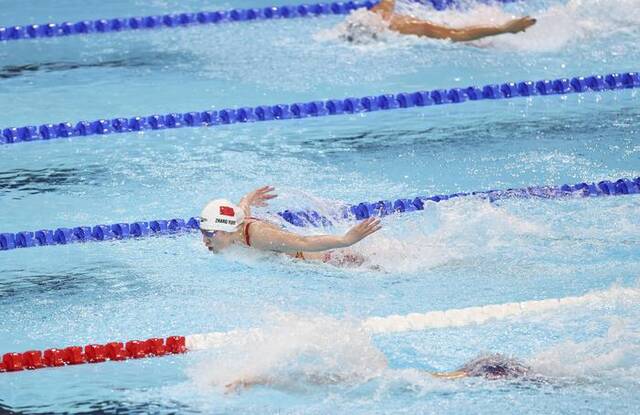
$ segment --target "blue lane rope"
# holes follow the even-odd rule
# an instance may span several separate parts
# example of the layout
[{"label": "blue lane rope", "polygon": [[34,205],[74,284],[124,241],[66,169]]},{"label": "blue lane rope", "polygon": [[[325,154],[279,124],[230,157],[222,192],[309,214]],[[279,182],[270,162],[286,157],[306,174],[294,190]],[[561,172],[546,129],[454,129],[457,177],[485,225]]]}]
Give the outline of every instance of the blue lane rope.
[{"label": "blue lane rope", "polygon": [[[190,26],[261,20],[286,19],[327,15],[345,15],[358,8],[364,7],[372,8],[378,1],[365,0],[367,1],[355,1],[277,6],[258,8],[239,9],[158,15],[134,17],[87,20],[73,22],[53,23],[0,27],[0,41],[60,37],[75,35],[170,28],[178,28]],[[433,2],[444,8],[450,0],[433,0]]]},{"label": "blue lane rope", "polygon": [[[180,28],[201,25],[262,20],[287,19],[328,15],[343,15],[361,7],[372,8],[379,0],[366,0],[364,1],[354,1],[323,3],[276,6],[258,8],[238,9],[157,15],[134,17],[101,19],[70,22],[21,25],[0,27],[0,41],[61,37],[76,35],[171,28]],[[458,5],[460,0],[415,0],[430,5],[437,10],[442,10]],[[519,0],[493,0],[501,3],[511,3]],[[480,0],[487,3],[492,0]]]},{"label": "blue lane rope", "polygon": [[[359,220],[374,216],[382,217],[396,213],[402,213],[423,210],[426,202],[439,202],[466,196],[475,196],[493,201],[511,198],[535,198],[596,197],[635,194],[640,194],[640,177],[633,179],[622,178],[616,181],[601,181],[597,183],[587,183],[583,182],[572,185],[552,186],[536,186],[524,188],[472,192],[393,200],[395,201],[384,200],[372,203],[368,202],[345,206],[331,218],[335,220],[348,219]],[[45,229],[34,232],[0,233],[0,250],[8,250],[50,245],[64,245],[72,243],[148,237],[148,236],[171,235],[196,230],[200,227],[196,216],[186,220],[178,218],[167,220],[142,221],[131,223],[102,224],[93,226],[64,227],[53,230]],[[296,211],[285,210],[277,214],[294,226],[331,226],[331,219],[314,210]]]},{"label": "blue lane rope", "polygon": [[594,92],[636,88],[640,88],[640,75],[636,72],[625,72],[549,80],[510,82],[463,88],[438,89],[430,91],[405,92],[357,98],[334,99],[288,104],[265,105],[254,107],[241,107],[232,109],[210,110],[198,112],[174,113],[163,115],[138,116],[90,121],[68,122],[8,128],[1,129],[0,144],[5,144],[81,136],[99,135],[179,128],[184,127],[200,127],[230,124],[347,114],[446,104],[457,104],[470,101],[476,101],[590,92]]}]

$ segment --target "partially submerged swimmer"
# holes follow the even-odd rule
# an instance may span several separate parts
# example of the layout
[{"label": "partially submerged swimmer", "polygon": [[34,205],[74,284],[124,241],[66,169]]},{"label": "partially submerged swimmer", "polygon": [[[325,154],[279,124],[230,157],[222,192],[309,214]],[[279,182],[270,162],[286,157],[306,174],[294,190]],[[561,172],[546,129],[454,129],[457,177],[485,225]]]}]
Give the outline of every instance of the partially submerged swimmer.
[{"label": "partially submerged swimmer", "polygon": [[303,236],[288,231],[272,223],[251,216],[251,206],[267,207],[267,201],[276,197],[273,187],[265,186],[247,194],[236,205],[224,199],[213,200],[206,205],[200,217],[200,227],[204,243],[210,251],[215,253],[233,245],[238,245],[285,254],[300,260],[315,260],[340,266],[360,266],[365,260],[360,254],[342,249],[353,245],[381,228],[380,220],[376,218],[369,218],[352,227],[343,235],[321,235]]},{"label": "partially submerged swimmer", "polygon": [[387,29],[401,34],[440,39],[449,39],[453,41],[472,41],[485,37],[508,33],[515,33],[522,32],[536,23],[536,20],[528,16],[511,20],[502,25],[494,26],[472,26],[460,28],[452,28],[409,16],[395,13],[395,0],[381,0],[379,4],[369,10],[359,9],[351,13],[347,18],[345,24],[345,33],[341,37],[351,42],[366,42],[372,39],[374,40]]},{"label": "partially submerged swimmer", "polygon": [[[474,377],[483,378],[490,380],[504,380],[527,379],[535,380],[537,378],[531,376],[531,368],[525,364],[517,360],[501,354],[491,354],[479,357],[467,363],[460,368],[456,370],[448,372],[423,372],[429,376],[442,379],[457,379]],[[255,377],[239,379],[225,385],[225,392],[228,393],[234,392],[257,385],[274,385],[278,383],[278,379],[274,379],[268,376],[260,376]],[[317,384],[332,384],[341,383],[342,380],[340,376],[331,375],[320,377],[315,376],[307,377]]]},{"label": "partially submerged swimmer", "polygon": [[530,374],[531,368],[516,359],[510,358],[501,354],[489,354],[491,355],[481,356],[467,363],[459,369],[449,372],[427,372],[432,376],[440,378],[453,379],[468,377],[482,377],[489,380],[494,380],[503,379],[507,380],[525,378]]}]

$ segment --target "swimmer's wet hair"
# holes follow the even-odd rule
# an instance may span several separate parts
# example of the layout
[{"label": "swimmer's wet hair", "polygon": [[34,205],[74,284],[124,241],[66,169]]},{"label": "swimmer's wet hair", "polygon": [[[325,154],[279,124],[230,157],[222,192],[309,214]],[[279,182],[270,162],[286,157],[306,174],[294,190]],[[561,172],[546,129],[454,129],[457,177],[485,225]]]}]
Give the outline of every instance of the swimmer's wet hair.
[{"label": "swimmer's wet hair", "polygon": [[364,44],[376,42],[384,37],[383,33],[387,30],[387,25],[380,16],[363,9],[352,12],[346,19],[341,28],[340,38],[348,42],[356,44]]},{"label": "swimmer's wet hair", "polygon": [[530,367],[515,359],[499,354],[492,354],[478,357],[464,365],[460,370],[465,372],[469,377],[483,377],[487,379],[515,379],[527,377],[531,371]]},{"label": "swimmer's wet hair", "polygon": [[361,31],[357,32],[357,31],[350,30],[346,33],[341,35],[340,38],[350,43],[359,44],[364,44],[374,42],[379,40],[379,37],[377,33],[368,31]]}]

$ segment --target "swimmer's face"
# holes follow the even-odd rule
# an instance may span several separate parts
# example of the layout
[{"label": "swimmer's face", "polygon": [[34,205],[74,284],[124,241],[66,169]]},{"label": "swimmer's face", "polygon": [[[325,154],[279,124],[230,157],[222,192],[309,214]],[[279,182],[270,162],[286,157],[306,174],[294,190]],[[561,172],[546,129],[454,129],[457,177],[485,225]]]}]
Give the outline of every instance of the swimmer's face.
[{"label": "swimmer's face", "polygon": [[221,231],[213,231],[215,232],[201,230],[203,237],[203,242],[208,249],[213,253],[217,253],[231,245],[233,241],[232,238],[232,234],[227,232]]}]

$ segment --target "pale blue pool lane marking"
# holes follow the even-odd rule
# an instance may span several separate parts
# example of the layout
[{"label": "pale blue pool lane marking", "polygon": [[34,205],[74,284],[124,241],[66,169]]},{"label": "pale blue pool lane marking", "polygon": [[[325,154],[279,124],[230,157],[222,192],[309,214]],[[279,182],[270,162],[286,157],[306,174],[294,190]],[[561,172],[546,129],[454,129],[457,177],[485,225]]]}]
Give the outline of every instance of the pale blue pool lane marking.
[{"label": "pale blue pool lane marking", "polygon": [[[378,1],[366,0],[364,1],[355,1],[274,6],[269,7],[212,11],[191,12],[171,14],[88,20],[73,22],[35,24],[0,27],[0,41],[9,41],[29,39],[63,37],[96,33],[107,33],[127,31],[181,28],[190,26],[262,20],[287,19],[328,15],[343,15],[361,7],[372,8]],[[437,10],[442,10],[455,6],[460,0],[415,0],[432,6]],[[500,3],[511,3],[519,0],[494,0]],[[483,2],[491,2],[491,0],[479,0]]]},{"label": "pale blue pool lane marking", "polygon": [[0,144],[7,144],[81,136],[100,135],[180,128],[185,127],[203,127],[230,124],[326,116],[448,104],[458,104],[463,102],[578,93],[640,88],[640,75],[636,71],[601,75],[583,76],[550,80],[511,82],[463,88],[438,89],[430,91],[404,92],[357,98],[335,99],[263,106],[181,113],[172,113],[164,115],[138,116],[90,121],[68,122],[7,128],[1,129]]},{"label": "pale blue pool lane marking", "polygon": [[[482,197],[491,201],[512,198],[539,198],[594,197],[635,194],[640,194],[640,177],[633,179],[622,178],[616,181],[601,181],[597,183],[587,183],[583,182],[572,185],[552,186],[536,186],[516,189],[494,190],[425,197],[416,197],[412,199],[398,199],[394,201],[385,200],[372,203],[367,202],[346,206],[329,218],[316,211],[293,211],[287,210],[278,213],[283,219],[296,226],[326,226],[331,224],[331,220],[352,219],[360,220],[370,217],[380,217],[393,214],[423,210],[425,202],[439,202],[466,196]],[[157,235],[169,235],[198,229],[198,220],[194,216],[186,220],[178,218],[167,220],[141,221],[132,223],[120,223],[109,225],[82,226],[71,228],[62,227],[52,230],[27,231],[15,233],[0,233],[0,250],[7,250],[49,245],[63,245],[71,243],[147,237]]]}]

